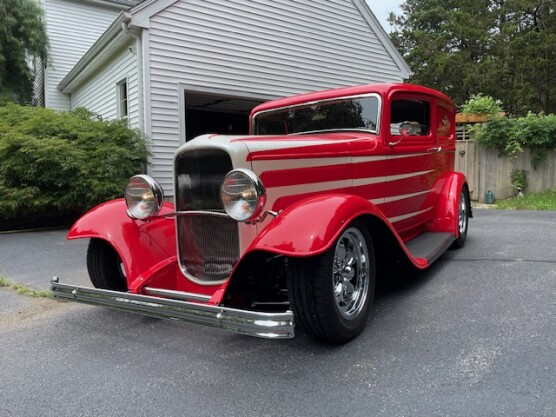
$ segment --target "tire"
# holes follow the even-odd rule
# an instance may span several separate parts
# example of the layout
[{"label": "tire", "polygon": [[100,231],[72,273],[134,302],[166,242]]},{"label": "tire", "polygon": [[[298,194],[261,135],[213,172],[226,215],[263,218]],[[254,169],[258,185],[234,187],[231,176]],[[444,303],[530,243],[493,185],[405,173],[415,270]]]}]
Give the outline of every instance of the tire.
[{"label": "tire", "polygon": [[127,284],[121,260],[115,249],[106,241],[99,239],[91,239],[88,247],[87,256],[87,268],[92,283],[97,288],[119,291],[128,291]]},{"label": "tire", "polygon": [[452,245],[452,248],[458,249],[463,247],[465,244],[468,230],[468,226],[470,211],[470,206],[469,195],[466,187],[463,187],[460,193],[460,198],[458,204],[458,236]]},{"label": "tire", "polygon": [[288,291],[291,305],[296,321],[305,331],[322,340],[340,343],[347,342],[359,334],[364,329],[374,294],[376,272],[374,251],[371,237],[365,225],[360,221],[356,220],[349,225],[329,249],[319,256],[308,258],[290,258],[288,269]]}]

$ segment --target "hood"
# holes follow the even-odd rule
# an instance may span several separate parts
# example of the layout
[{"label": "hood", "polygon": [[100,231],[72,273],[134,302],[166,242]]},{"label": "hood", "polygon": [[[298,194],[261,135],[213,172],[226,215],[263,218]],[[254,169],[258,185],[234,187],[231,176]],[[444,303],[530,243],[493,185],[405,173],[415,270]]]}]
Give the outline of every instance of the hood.
[{"label": "hood", "polygon": [[353,155],[361,155],[361,149],[367,154],[372,151],[372,143],[378,143],[378,136],[354,132],[307,135],[256,136],[202,135],[182,146],[177,154],[183,150],[214,148],[225,150],[231,157],[233,167],[250,169],[262,180],[267,192],[267,209],[279,211],[296,201],[307,196],[329,192],[350,192],[353,184]]}]

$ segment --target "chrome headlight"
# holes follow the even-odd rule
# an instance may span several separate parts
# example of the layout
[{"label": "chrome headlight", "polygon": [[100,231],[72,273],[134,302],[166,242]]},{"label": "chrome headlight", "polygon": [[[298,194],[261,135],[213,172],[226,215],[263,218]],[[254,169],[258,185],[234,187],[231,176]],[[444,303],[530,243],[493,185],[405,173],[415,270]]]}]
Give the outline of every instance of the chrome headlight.
[{"label": "chrome headlight", "polygon": [[266,201],[266,191],[261,181],[252,171],[245,169],[237,169],[229,172],[225,177],[220,189],[220,196],[224,209],[229,216],[235,220],[244,222],[252,220],[259,215]]},{"label": "chrome headlight", "polygon": [[143,220],[155,215],[158,213],[162,206],[164,197],[162,188],[158,182],[151,177],[146,175],[136,175],[131,178],[128,183],[125,190],[125,199],[128,210],[127,213],[131,218]]}]

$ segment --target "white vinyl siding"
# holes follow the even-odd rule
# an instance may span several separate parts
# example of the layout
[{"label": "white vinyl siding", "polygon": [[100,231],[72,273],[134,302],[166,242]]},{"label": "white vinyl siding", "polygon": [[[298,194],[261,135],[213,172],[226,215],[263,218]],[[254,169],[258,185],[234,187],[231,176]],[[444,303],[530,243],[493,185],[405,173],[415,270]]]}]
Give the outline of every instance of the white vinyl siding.
[{"label": "white vinyl siding", "polygon": [[137,65],[137,54],[130,52],[131,43],[123,48],[110,60],[108,65],[103,67],[93,76],[86,82],[74,91],[71,96],[72,109],[83,107],[99,115],[106,120],[114,119],[120,117],[118,109],[119,105],[119,93],[118,88],[121,81],[127,80],[128,118],[128,123],[131,128],[139,128],[139,105],[138,88]]},{"label": "white vinyl siding", "polygon": [[[45,107],[45,67],[43,59],[38,57],[32,59],[30,63],[33,70],[33,93],[32,104],[36,106]],[[42,9],[44,13],[44,17],[46,18],[46,0],[36,0],[39,5]]]},{"label": "white vinyl siding", "polygon": [[46,10],[47,34],[49,42],[49,56],[45,73],[45,106],[59,110],[68,110],[70,106],[69,96],[63,93],[57,89],[58,84],[77,62],[109,26],[121,10],[120,8],[95,5],[91,2],[85,2],[65,0],[46,0]]},{"label": "white vinyl siding", "polygon": [[152,140],[152,173],[161,183],[168,194],[172,193],[172,157],[179,144],[179,125],[182,115],[178,115],[178,82],[187,89],[269,99],[305,92],[337,87],[378,82],[400,82],[404,79],[401,71],[354,3],[362,0],[278,1],[266,0],[180,0],[149,19],[149,51],[147,71],[150,75],[150,133]]},{"label": "white vinyl siding", "polygon": [[34,78],[33,83],[33,105],[44,107],[45,103],[44,95],[45,95],[44,65],[42,58],[35,58],[33,61],[33,74]]}]

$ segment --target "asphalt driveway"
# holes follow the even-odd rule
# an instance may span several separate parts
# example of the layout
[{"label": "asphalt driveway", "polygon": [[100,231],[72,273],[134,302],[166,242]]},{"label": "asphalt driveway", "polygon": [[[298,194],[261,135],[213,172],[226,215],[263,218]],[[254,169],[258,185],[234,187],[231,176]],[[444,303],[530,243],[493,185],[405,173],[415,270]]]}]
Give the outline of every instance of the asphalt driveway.
[{"label": "asphalt driveway", "polygon": [[[366,330],[357,339],[343,346],[322,345],[303,334],[289,341],[270,341],[223,333],[214,329],[148,318],[91,306],[22,297],[5,288],[0,288],[0,416],[17,416],[395,416],[556,416],[556,212],[521,212],[477,210],[471,222],[467,246],[447,253],[427,271],[403,277],[382,277]],[[45,290],[52,275],[59,275],[63,282],[86,283],[85,256],[87,241],[64,242],[64,231],[0,235],[0,276]]]},{"label": "asphalt driveway", "polygon": [[28,232],[5,234],[0,234],[0,277],[8,278],[12,281],[41,290],[47,290],[50,286],[50,278],[57,275],[63,275],[66,280],[76,284],[91,285],[86,270],[86,255],[88,240],[75,240],[69,241],[65,239],[68,230],[49,230],[38,232]]}]

